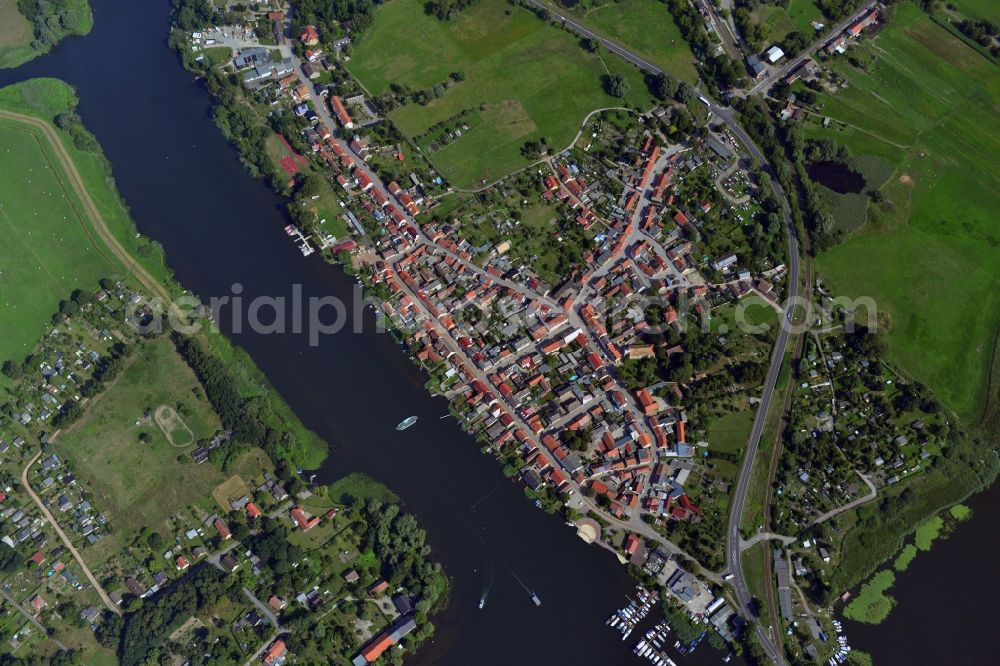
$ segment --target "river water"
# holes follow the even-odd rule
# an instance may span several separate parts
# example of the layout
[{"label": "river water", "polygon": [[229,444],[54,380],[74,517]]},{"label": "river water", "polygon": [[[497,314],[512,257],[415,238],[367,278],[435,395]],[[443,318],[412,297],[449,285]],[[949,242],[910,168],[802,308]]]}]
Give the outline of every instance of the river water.
[{"label": "river water", "polygon": [[[367,473],[394,489],[425,525],[434,551],[453,581],[451,605],[434,620],[439,628],[434,642],[409,661],[416,664],[500,664],[609,665],[641,663],[603,622],[633,588],[625,571],[607,551],[581,543],[569,528],[535,508],[449,417],[445,400],[430,398],[423,387],[425,378],[387,335],[375,334],[368,315],[364,334],[339,333],[310,348],[304,335],[233,334],[223,320],[223,329],[250,354],[305,423],[331,442],[332,453],[318,474],[321,482],[355,470]],[[166,46],[169,5],[166,1],[91,0],[96,24],[89,37],[68,39],[48,55],[14,70],[0,70],[0,86],[38,76],[56,76],[75,86],[81,99],[79,111],[112,162],[118,186],[142,232],[161,242],[181,284],[204,297],[227,295],[238,282],[244,296],[290,296],[293,285],[301,285],[303,297],[334,295],[351,302],[353,281],[315,256],[305,260],[281,230],[287,221],[282,200],[248,176],[210,119],[207,97]],[[871,652],[880,664],[998,663],[1000,651],[990,603],[1000,597],[1000,579],[988,564],[1000,548],[994,515],[1000,510],[1000,492],[996,487],[971,501],[977,515],[929,553],[921,553],[892,590],[899,603],[887,622],[875,628],[848,626],[853,645]],[[681,664],[719,663],[721,655],[704,644],[695,655],[674,658]],[[410,413],[420,415],[418,424],[400,435],[393,426]],[[544,603],[536,609],[525,588],[536,591]],[[485,610],[477,610],[480,595],[490,589]]]},{"label": "river water", "polygon": [[[625,570],[608,551],[582,543],[570,528],[535,508],[450,417],[445,400],[430,398],[423,386],[425,378],[388,335],[374,333],[369,314],[365,334],[339,333],[310,348],[304,335],[234,334],[224,321],[223,330],[250,354],[305,423],[331,443],[333,452],[317,475],[322,483],[354,470],[368,473],[397,492],[426,528],[435,554],[453,581],[451,604],[436,620],[437,636],[410,663],[432,664],[642,664],[603,622],[633,588]],[[81,101],[78,111],[105,149],[121,192],[141,232],[161,242],[180,283],[204,298],[230,294],[233,283],[241,283],[243,297],[291,295],[292,285],[300,285],[304,298],[332,295],[351,302],[353,281],[315,256],[304,259],[281,229],[287,222],[282,201],[264,185],[251,179],[210,119],[208,99],[166,45],[169,5],[164,1],[92,0],[96,23],[89,37],[68,39],[49,54],[14,70],[0,70],[0,86],[38,76],[58,77],[75,86]],[[721,655],[705,645],[680,663],[719,663]],[[394,426],[411,413],[420,416],[418,424],[401,434]],[[532,605],[528,588],[540,595],[542,607]],[[478,610],[480,595],[489,589],[486,609]]]},{"label": "river water", "polygon": [[996,604],[1000,596],[1000,579],[992,563],[1000,549],[1000,530],[995,519],[1000,509],[1000,487],[995,484],[987,492],[976,495],[965,503],[974,510],[973,518],[959,526],[948,538],[935,542],[928,552],[920,552],[905,571],[896,575],[896,582],[888,593],[898,601],[888,618],[878,626],[846,621],[844,627],[852,645],[872,654],[875,664],[962,664],[986,666],[1000,664],[1000,635],[995,626],[997,615]]}]

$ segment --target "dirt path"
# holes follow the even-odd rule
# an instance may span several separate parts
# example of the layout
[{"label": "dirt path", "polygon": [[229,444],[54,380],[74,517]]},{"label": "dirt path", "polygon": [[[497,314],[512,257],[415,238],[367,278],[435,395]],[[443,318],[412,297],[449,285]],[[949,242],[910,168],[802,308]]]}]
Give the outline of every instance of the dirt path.
[{"label": "dirt path", "polygon": [[[107,248],[122,265],[154,295],[162,299],[165,307],[172,307],[172,299],[166,288],[135,261],[110,230],[90,195],[72,159],[52,125],[41,119],[30,116],[4,110],[0,110],[0,118],[18,122],[41,131],[56,157],[69,183],[91,221],[93,230],[97,235],[101,245]],[[91,230],[85,227],[84,231],[92,238]],[[36,137],[41,146],[41,140]]]},{"label": "dirt path", "polygon": [[[45,120],[0,109],[0,118],[22,124],[39,131],[51,149],[62,169],[65,178],[59,178],[61,182],[68,181],[91,223],[91,229],[81,222],[87,235],[93,240],[99,251],[103,247],[152,294],[162,299],[165,308],[175,312],[173,301],[166,287],[136,262],[111,231],[89,193],[76,166],[55,129]],[[43,452],[39,451],[29,461],[22,472],[21,481],[26,491],[51,525],[79,565],[109,610],[120,615],[122,611],[111,599],[54,517],[28,483],[28,473],[31,466],[38,460]],[[45,155],[49,155],[41,138],[33,133]],[[98,236],[95,240],[92,231]]]},{"label": "dirt path", "polygon": [[877,495],[877,488],[869,478],[863,474],[857,472],[860,477],[869,488],[869,492],[865,495],[850,502],[850,503],[834,509],[823,514],[813,521],[809,526],[810,527],[820,524],[833,517],[874,499]]},{"label": "dirt path", "polygon": [[28,462],[21,474],[21,484],[25,490],[51,525],[79,565],[87,578],[99,594],[106,607],[111,611],[120,615],[122,611],[113,601],[97,580],[79,552],[59,525],[55,518],[41,500],[28,481],[28,473],[31,467],[43,454],[40,449]]}]

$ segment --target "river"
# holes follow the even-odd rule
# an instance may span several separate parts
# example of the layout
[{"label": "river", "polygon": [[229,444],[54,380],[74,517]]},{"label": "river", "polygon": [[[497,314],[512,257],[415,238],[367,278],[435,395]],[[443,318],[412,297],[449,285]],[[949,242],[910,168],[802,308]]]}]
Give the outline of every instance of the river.
[{"label": "river", "polygon": [[[452,419],[439,419],[449,411],[445,400],[430,398],[423,386],[425,378],[388,335],[375,334],[369,320],[366,334],[339,333],[310,348],[304,335],[230,334],[231,339],[247,350],[304,422],[332,444],[332,454],[317,475],[324,482],[354,470],[367,473],[395,490],[426,527],[431,545],[453,582],[451,604],[435,620],[438,630],[435,640],[409,662],[420,664],[642,664],[603,622],[633,588],[626,571],[608,551],[582,543],[560,520],[536,509]],[[230,294],[233,283],[241,283],[244,297],[290,295],[293,285],[301,285],[303,297],[334,295],[349,303],[354,281],[316,256],[303,258],[281,229],[287,222],[282,201],[264,185],[250,179],[210,118],[207,96],[166,45],[169,4],[163,0],[130,1],[92,0],[96,22],[90,36],[65,40],[49,54],[14,70],[0,70],[0,86],[38,76],[59,77],[76,87],[81,101],[78,111],[104,147],[122,194],[141,232],[162,243],[179,282],[204,298]],[[680,663],[719,663],[720,655],[705,645]],[[412,413],[421,417],[417,425],[399,434],[394,425]],[[518,579],[541,597],[542,607],[535,607]],[[476,608],[484,588],[491,589],[485,609]]]},{"label": "river", "polygon": [[994,665],[1000,663],[1000,636],[993,625],[997,614],[995,604],[1000,597],[1000,578],[993,567],[993,558],[1000,550],[1000,532],[995,518],[1000,509],[1000,486],[994,484],[989,490],[972,497],[965,503],[975,511],[971,520],[960,524],[947,539],[935,541],[928,552],[920,552],[904,572],[896,574],[896,582],[887,593],[898,601],[887,619],[879,625],[868,625],[844,620],[844,627],[852,645],[871,654],[876,664],[941,664]]}]

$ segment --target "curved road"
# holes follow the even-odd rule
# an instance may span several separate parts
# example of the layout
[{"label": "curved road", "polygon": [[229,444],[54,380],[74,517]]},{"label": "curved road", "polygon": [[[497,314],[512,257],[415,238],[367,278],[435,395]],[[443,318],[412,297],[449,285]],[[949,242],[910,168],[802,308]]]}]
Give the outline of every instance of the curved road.
[{"label": "curved road", "polygon": [[[752,468],[791,331],[789,325],[792,307],[798,297],[799,247],[795,229],[787,199],[763,153],[736,121],[734,109],[720,106],[703,93],[699,93],[699,99],[707,106],[709,111],[723,121],[748,153],[754,157],[769,172],[773,192],[781,203],[785,220],[789,259],[788,286],[784,317],[772,354],[769,371],[763,387],[761,399],[748,442],[744,461],[733,496],[727,532],[726,559],[737,601],[745,617],[753,617],[750,608],[751,597],[741,565],[739,528],[744,509]],[[597,35],[576,21],[536,0],[525,0],[527,5],[548,11],[553,19],[562,22],[565,27],[580,35],[597,41],[606,49],[642,69],[654,74],[662,74],[663,70],[613,41]],[[780,646],[776,647],[767,632],[759,623],[755,623],[757,636],[766,654],[776,663],[784,663]]]},{"label": "curved road", "polygon": [[[105,249],[153,294],[162,298],[165,307],[172,307],[172,300],[166,288],[135,261],[110,230],[90,195],[73,161],[56,130],[46,121],[36,117],[0,110],[0,118],[29,126],[40,131],[54,153],[65,176],[90,220],[92,228],[88,228],[81,217],[80,222],[85,232],[94,242],[95,248],[103,254]],[[121,609],[111,601],[110,597],[98,581],[51,513],[31,487],[27,477],[30,467],[42,455],[40,450],[28,462],[21,475],[21,482],[26,491],[59,536],[101,598],[105,606],[114,613],[121,614]],[[43,139],[35,135],[41,147]],[[57,179],[64,181],[57,172]],[[94,238],[92,232],[96,232],[98,238]]]},{"label": "curved road", "polygon": [[[738,603],[744,615],[749,616],[750,596],[742,570],[739,554],[739,525],[743,512],[752,467],[790,333],[788,326],[782,325],[772,355],[770,368],[763,389],[761,400],[748,443],[745,460],[734,493],[727,534],[726,558],[729,570],[734,576],[732,581]],[[169,303],[169,295],[163,286],[138,265],[110,232],[88,193],[72,161],[57,134],[50,124],[37,118],[0,111],[0,116],[34,126],[45,134],[103,243],[146,287]],[[574,20],[552,10],[536,0],[526,0],[527,4],[547,11],[568,28],[580,35],[596,40],[611,52],[639,67],[654,74],[661,74],[663,70],[614,42],[595,34]],[[798,291],[799,256],[798,243],[788,204],[783,191],[772,173],[771,186],[774,193],[782,204],[789,250],[789,271],[788,302],[794,302]],[[748,152],[770,171],[766,158],[736,121],[734,111],[720,106],[703,94],[699,97],[712,113],[726,123],[732,133]],[[757,623],[757,634],[765,651],[772,660],[778,663],[783,662],[781,654],[762,627]],[[785,306],[786,318],[791,316],[791,306]]]}]

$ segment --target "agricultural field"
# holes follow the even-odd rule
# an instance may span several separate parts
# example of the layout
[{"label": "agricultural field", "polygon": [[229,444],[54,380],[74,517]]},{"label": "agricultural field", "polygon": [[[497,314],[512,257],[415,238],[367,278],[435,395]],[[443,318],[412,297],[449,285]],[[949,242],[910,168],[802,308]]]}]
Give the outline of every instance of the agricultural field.
[{"label": "agricultural field", "polygon": [[0,245],[0,300],[7,322],[0,344],[0,362],[10,359],[21,361],[50,326],[51,316],[74,289],[95,290],[101,278],[114,276],[120,269],[102,247],[92,241],[90,223],[83,214],[78,199],[66,184],[64,173],[44,142],[39,140],[33,130],[15,122],[0,119],[0,174],[0,226],[4,240]]},{"label": "agricultural field", "polygon": [[[607,2],[599,6],[569,12],[595,33],[623,44],[649,62],[656,65],[678,78],[694,84],[698,78],[694,57],[666,5],[659,0],[625,0],[613,2]],[[564,8],[554,2],[547,2],[553,9],[563,12]]]},{"label": "agricultural field", "polygon": [[976,422],[985,412],[988,373],[1000,318],[1000,298],[995,289],[1000,273],[1000,232],[996,225],[996,212],[1000,207],[1000,121],[995,111],[1000,97],[1000,83],[992,64],[911,5],[901,4],[893,20],[875,40],[857,46],[861,56],[872,61],[868,73],[837,58],[833,67],[850,81],[847,89],[835,95],[820,95],[823,114],[848,125],[848,131],[809,129],[810,137],[828,136],[849,147],[855,156],[876,155],[898,166],[882,190],[888,203],[873,207],[868,225],[818,258],[818,265],[825,280],[838,294],[873,297],[888,323],[887,341],[890,360],[924,383],[966,422]]},{"label": "agricultural field", "polygon": [[172,514],[209,492],[224,479],[217,467],[211,464],[195,465],[188,456],[194,444],[171,444],[154,414],[161,405],[172,408],[197,440],[210,438],[219,427],[218,419],[201,395],[201,387],[193,373],[166,338],[143,345],[131,360],[131,364],[108,390],[97,398],[84,417],[58,438],[56,448],[60,455],[73,462],[80,476],[95,493],[97,503],[108,511],[110,521],[121,532],[128,534],[144,526],[158,527]]},{"label": "agricultural field", "polygon": [[[484,0],[463,10],[457,19],[445,23],[425,14],[419,0],[393,0],[377,8],[374,25],[355,48],[349,68],[371,94],[383,94],[393,82],[419,91],[444,82],[454,71],[463,74],[462,81],[445,89],[440,97],[424,105],[412,103],[396,109],[389,115],[406,135],[414,137],[466,110],[478,110],[478,118],[464,135],[428,156],[442,174],[458,187],[469,188],[492,181],[530,163],[520,152],[525,142],[546,138],[550,146],[565,147],[573,140],[587,114],[596,109],[629,103],[641,107],[652,106],[641,72],[618,58],[586,52],[575,37],[544,23],[532,13],[499,0]],[[607,95],[602,88],[602,78],[618,73],[624,76],[630,88],[624,100]]]}]

